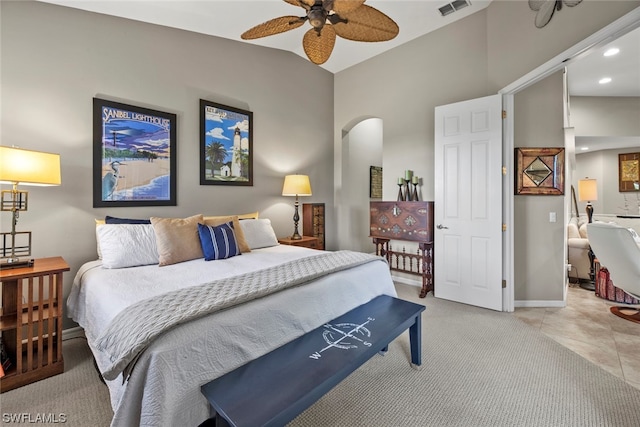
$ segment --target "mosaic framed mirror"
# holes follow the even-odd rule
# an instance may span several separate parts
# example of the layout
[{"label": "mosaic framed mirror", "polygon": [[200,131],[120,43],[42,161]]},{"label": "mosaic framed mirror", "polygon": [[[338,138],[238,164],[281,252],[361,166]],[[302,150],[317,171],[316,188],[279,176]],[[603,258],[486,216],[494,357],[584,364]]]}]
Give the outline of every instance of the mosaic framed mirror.
[{"label": "mosaic framed mirror", "polygon": [[564,195],[564,167],[565,161],[564,152],[564,148],[515,148],[515,160],[517,169],[515,179],[515,195]]}]

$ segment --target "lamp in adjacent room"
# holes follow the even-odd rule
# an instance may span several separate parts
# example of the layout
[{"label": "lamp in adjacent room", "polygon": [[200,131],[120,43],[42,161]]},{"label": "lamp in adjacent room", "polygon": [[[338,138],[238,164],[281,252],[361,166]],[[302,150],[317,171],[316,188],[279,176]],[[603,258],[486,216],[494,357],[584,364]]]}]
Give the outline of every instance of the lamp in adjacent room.
[{"label": "lamp in adjacent room", "polygon": [[303,237],[299,234],[298,227],[299,219],[300,219],[298,210],[299,204],[298,196],[311,196],[312,194],[309,177],[306,175],[295,175],[286,175],[284,183],[282,193],[283,196],[295,196],[295,210],[293,218],[294,224],[294,232],[290,239],[295,240],[299,240]]},{"label": "lamp in adjacent room", "polygon": [[597,181],[594,179],[584,178],[586,179],[579,180],[578,185],[579,201],[587,201],[586,207],[586,211],[589,223],[592,223],[593,209],[591,202],[597,200]]},{"label": "lamp in adjacent room", "polygon": [[[0,265],[1,269],[22,267],[30,265],[30,260],[20,260],[17,256],[27,256],[31,254],[31,232],[17,232],[16,227],[20,212],[28,209],[28,192],[18,190],[18,185],[46,186],[61,185],[60,156],[56,154],[22,149],[14,147],[0,146],[0,184],[12,184],[12,190],[1,190],[1,198],[0,211],[12,211],[12,228],[10,233],[6,232],[0,233],[2,237],[2,246],[0,258],[6,259]],[[26,243],[16,244],[16,235],[26,235]]]}]

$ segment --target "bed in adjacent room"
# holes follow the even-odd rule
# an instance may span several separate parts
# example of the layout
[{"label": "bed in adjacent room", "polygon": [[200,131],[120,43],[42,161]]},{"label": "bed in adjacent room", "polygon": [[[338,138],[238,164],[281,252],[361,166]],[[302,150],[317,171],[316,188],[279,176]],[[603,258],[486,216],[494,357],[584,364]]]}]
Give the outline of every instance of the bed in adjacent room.
[{"label": "bed in adjacent room", "polygon": [[[200,386],[276,348],[379,295],[396,296],[388,265],[381,257],[349,251],[329,252],[278,244],[268,219],[211,219],[196,216],[182,220],[155,219],[154,224],[107,224],[97,228],[100,259],[84,264],[77,273],[67,304],[69,316],[83,328],[99,369],[108,384],[114,415],[112,426],[146,425],[151,426],[198,425],[210,416],[208,404],[200,391]],[[199,229],[200,257],[185,260],[180,258],[191,257],[185,238],[193,239],[193,222],[204,223]],[[240,240],[244,249],[235,255],[210,258],[211,243],[218,256],[230,253],[223,243],[228,238]],[[170,240],[181,240],[173,248]]]}]

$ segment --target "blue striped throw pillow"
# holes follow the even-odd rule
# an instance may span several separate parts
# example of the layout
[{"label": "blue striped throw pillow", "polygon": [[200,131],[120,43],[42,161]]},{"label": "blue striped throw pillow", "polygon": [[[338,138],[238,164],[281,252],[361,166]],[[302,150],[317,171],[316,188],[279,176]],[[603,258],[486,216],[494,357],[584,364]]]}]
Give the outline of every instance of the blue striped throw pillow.
[{"label": "blue striped throw pillow", "polygon": [[206,261],[230,258],[241,254],[237,242],[231,221],[217,226],[210,226],[202,224],[198,224],[198,232],[204,257]]}]

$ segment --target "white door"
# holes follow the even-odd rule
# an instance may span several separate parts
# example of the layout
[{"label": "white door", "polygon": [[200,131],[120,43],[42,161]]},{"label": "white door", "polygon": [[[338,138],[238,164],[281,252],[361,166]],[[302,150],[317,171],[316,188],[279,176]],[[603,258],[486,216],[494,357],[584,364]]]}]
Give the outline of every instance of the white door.
[{"label": "white door", "polygon": [[500,94],[487,97],[436,107],[435,112],[435,213],[434,260],[435,288],[434,293],[436,297],[502,311],[502,104]]}]

